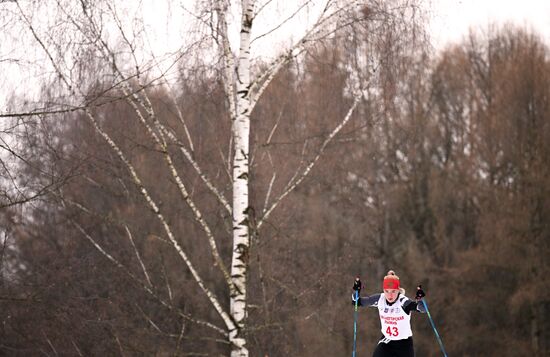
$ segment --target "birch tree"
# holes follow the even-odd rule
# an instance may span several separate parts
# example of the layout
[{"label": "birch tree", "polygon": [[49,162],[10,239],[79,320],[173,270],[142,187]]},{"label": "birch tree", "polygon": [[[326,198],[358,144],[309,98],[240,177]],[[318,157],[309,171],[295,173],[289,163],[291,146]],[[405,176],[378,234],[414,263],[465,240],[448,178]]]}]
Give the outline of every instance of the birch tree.
[{"label": "birch tree", "polygon": [[[160,229],[158,233],[177,255],[220,320],[206,321],[186,316],[193,323],[205,326],[224,338],[229,344],[231,357],[244,357],[249,355],[247,336],[249,257],[253,236],[258,236],[272,213],[312,172],[328,146],[352,118],[365,95],[371,76],[362,72],[362,64],[349,68],[349,83],[346,95],[350,98],[350,105],[341,115],[341,120],[326,135],[316,153],[306,158],[281,190],[272,193],[275,171],[266,195],[264,208],[260,211],[254,208],[249,196],[252,176],[250,142],[251,116],[271,82],[283,68],[323,41],[339,35],[344,38],[355,35],[357,24],[373,32],[366,35],[375,37],[378,26],[397,21],[415,23],[416,4],[395,2],[304,1],[289,7],[284,2],[247,0],[237,1],[215,0],[197,3],[194,8],[183,7],[183,13],[197,20],[192,44],[181,43],[174,52],[159,55],[149,42],[147,20],[138,18],[137,9],[106,1],[58,1],[46,5],[28,1],[18,1],[10,4],[12,13],[38,49],[36,55],[44,59],[39,65],[45,67],[56,85],[48,100],[29,109],[15,106],[1,116],[19,118],[32,116],[51,117],[76,113],[78,119],[87,121],[125,170],[128,179],[140,194],[145,211],[152,212]],[[220,113],[220,122],[227,116],[231,124],[229,133],[230,153],[224,159],[230,178],[222,187],[196,158],[195,142],[188,128],[188,120],[176,104],[175,123],[163,121],[152,95],[154,87],[160,87],[173,99],[179,95],[170,79],[175,67],[193,72],[192,61],[221,69],[224,88],[226,113]],[[190,255],[185,243],[190,238],[175,229],[159,198],[158,189],[138,167],[120,136],[110,130],[110,121],[117,119],[97,109],[115,102],[122,102],[132,109],[135,123],[146,136],[143,143],[153,148],[163,163],[163,168],[176,187],[179,198],[200,228],[209,248],[213,264],[224,281],[228,300],[217,294],[197,264],[199,260]],[[124,236],[130,237],[143,279],[131,273],[122,261],[104,247],[98,239],[76,220],[71,220],[73,228],[111,263],[128,273],[130,278],[163,306],[174,310],[174,305],[159,295],[139,251],[133,243],[131,227],[124,226]],[[193,196],[192,185],[179,161],[180,156],[231,219],[229,237],[221,235],[204,214],[204,208]],[[290,30],[286,47],[277,52],[270,63],[262,66],[254,54],[254,43],[271,39],[274,33],[285,30],[287,24],[305,19],[306,27]],[[70,200],[62,190],[56,188],[52,193],[62,205],[91,215],[95,212],[87,203]],[[358,56],[367,70],[376,67],[376,62],[389,54],[365,52]],[[281,9],[281,19],[270,28],[262,25],[276,9]],[[229,238],[231,242],[230,254],[224,256],[219,247]],[[192,55],[198,53],[203,56],[199,61]],[[100,86],[93,81],[102,77]],[[376,47],[376,40],[369,49]]]}]

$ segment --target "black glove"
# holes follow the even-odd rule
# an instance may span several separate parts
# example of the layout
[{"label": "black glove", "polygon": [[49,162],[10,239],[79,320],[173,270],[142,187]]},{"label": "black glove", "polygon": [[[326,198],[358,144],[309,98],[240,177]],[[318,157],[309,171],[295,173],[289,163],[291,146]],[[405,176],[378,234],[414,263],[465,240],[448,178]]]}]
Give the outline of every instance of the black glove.
[{"label": "black glove", "polygon": [[354,291],[358,291],[360,294],[361,287],[362,289],[362,284],[359,277],[356,277],[355,281],[354,282],[353,289]]},{"label": "black glove", "polygon": [[426,296],[425,292],[423,290],[421,285],[418,285],[415,297],[416,300],[419,301],[424,297]]},{"label": "black glove", "polygon": [[352,304],[355,305],[361,306],[362,305],[361,302],[360,293],[362,286],[359,276],[357,276],[355,280],[352,288],[354,291],[352,295]]}]

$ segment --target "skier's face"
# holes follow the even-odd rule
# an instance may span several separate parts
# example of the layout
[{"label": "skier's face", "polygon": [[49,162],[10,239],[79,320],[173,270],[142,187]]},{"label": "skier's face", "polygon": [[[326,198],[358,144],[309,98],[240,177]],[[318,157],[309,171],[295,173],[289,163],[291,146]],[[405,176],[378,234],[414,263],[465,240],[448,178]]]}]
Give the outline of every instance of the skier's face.
[{"label": "skier's face", "polygon": [[384,295],[387,301],[391,303],[395,301],[396,300],[399,293],[399,290],[397,289],[384,289]]}]

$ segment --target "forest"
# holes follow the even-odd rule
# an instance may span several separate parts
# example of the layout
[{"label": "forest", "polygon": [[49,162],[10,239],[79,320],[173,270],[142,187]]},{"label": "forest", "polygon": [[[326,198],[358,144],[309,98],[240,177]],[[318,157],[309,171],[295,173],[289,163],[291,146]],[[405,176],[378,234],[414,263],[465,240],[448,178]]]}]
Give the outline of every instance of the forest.
[{"label": "forest", "polygon": [[[0,12],[19,22],[46,56],[51,76],[39,84],[39,99],[13,94],[0,116],[0,356],[348,356],[352,354],[354,312],[351,299],[354,278],[359,275],[364,285],[363,294],[380,293],[383,275],[393,268],[410,298],[421,283],[435,323],[449,356],[549,356],[550,280],[550,47],[534,30],[508,25],[473,30],[459,42],[435,52],[412,2],[368,1],[358,10],[337,1],[290,50],[270,61],[248,58],[252,20],[248,13],[260,14],[262,2],[242,1],[242,17],[230,15],[229,1],[200,2],[197,13],[203,27],[194,34],[202,39],[167,58],[144,61],[136,52],[146,27],[130,32],[112,1],[80,2],[57,0],[51,23],[40,24],[24,1],[0,4]],[[357,356],[370,356],[381,334],[376,309],[358,310]],[[413,314],[412,323],[416,356],[442,356],[426,314]],[[240,26],[238,47],[230,42],[231,20]],[[106,17],[112,17],[121,37],[107,35]],[[152,69],[164,60],[170,68],[159,74]]]}]

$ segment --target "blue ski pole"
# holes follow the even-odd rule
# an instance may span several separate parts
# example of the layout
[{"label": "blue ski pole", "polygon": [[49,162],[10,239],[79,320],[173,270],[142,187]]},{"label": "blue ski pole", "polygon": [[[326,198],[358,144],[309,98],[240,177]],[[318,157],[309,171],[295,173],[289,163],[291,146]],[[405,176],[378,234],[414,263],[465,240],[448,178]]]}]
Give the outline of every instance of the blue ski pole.
[{"label": "blue ski pole", "polygon": [[422,299],[422,301],[425,307],[428,317],[437,339],[441,349],[444,355],[444,357],[448,357],[446,352],[442,341],[436,328],[428,308],[428,306],[425,299]]},{"label": "blue ski pole", "polygon": [[356,345],[357,325],[357,316],[358,308],[359,294],[359,290],[356,290],[355,293],[355,298],[354,317],[354,331],[353,348],[352,357],[356,357]]},{"label": "blue ski pole", "polygon": [[357,276],[354,282],[353,288],[354,292],[354,325],[354,333],[353,348],[352,357],[356,357],[356,348],[357,326],[357,315],[360,296],[360,293],[362,286],[359,276]]}]

